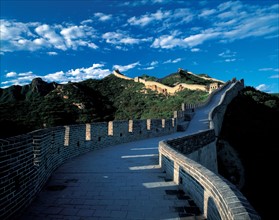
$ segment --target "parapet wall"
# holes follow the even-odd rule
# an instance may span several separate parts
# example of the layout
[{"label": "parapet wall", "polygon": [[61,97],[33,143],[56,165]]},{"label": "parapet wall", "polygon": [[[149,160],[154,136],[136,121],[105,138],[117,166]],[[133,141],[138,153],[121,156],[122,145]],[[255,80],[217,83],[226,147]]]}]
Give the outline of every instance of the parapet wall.
[{"label": "parapet wall", "polygon": [[117,144],[169,134],[176,131],[176,119],[162,119],[158,120],[148,119],[150,120],[121,121],[105,122],[79,125],[63,126],[35,131],[27,134],[0,140],[0,212],[0,219],[15,219],[25,207],[27,207],[40,191],[54,170],[62,164],[66,160],[90,151]]},{"label": "parapet wall", "polygon": [[191,196],[204,214],[207,219],[212,220],[217,220],[222,219],[227,220],[260,219],[260,218],[246,199],[235,186],[220,176],[214,173],[195,161],[173,149],[167,143],[162,141],[159,145],[159,147],[161,166],[168,172],[169,171],[173,176],[174,183],[180,184],[180,186],[185,192]]},{"label": "parapet wall", "polygon": [[244,87],[244,81],[242,80],[238,81],[233,82],[233,85],[225,92],[221,98],[219,105],[212,109],[209,115],[210,128],[214,129],[215,131],[216,136],[218,136],[221,130],[222,125],[224,116],[225,113],[228,105],[232,100],[234,98],[238,95],[238,92],[242,90]]},{"label": "parapet wall", "polygon": [[217,156],[215,138],[215,134],[213,129],[197,133],[193,135],[189,135],[182,137],[174,139],[167,140],[166,143],[174,149],[191,159],[199,163],[204,166],[208,169],[216,173],[218,173],[217,161]]},{"label": "parapet wall", "polygon": [[[227,83],[223,88],[227,89],[217,106],[210,111],[208,119],[210,123],[208,130],[183,137],[175,139],[163,141],[159,143],[159,157],[160,165],[166,172],[168,177],[172,177],[174,182],[178,184],[184,191],[190,195],[202,211],[207,219],[215,220],[222,219],[232,220],[253,219],[261,219],[247,200],[236,187],[215,172],[215,168],[210,166],[214,161],[214,149],[216,152],[215,141],[215,136],[218,136],[221,128],[223,119],[227,106],[244,86],[244,80],[238,81],[234,80],[231,83]],[[182,106],[184,111],[174,113],[176,114],[178,123],[188,110],[186,106]],[[208,102],[206,102],[196,106],[199,107],[206,105]],[[209,162],[206,161],[206,157],[209,157]],[[214,92],[218,93],[221,89]]]}]

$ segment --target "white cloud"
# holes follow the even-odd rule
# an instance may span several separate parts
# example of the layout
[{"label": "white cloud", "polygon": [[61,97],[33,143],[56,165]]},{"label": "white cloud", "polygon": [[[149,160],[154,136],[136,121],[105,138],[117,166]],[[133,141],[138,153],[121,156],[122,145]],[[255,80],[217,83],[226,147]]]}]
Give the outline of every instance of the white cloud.
[{"label": "white cloud", "polygon": [[166,3],[171,2],[171,0],[151,0],[152,3]]},{"label": "white cloud", "polygon": [[262,68],[258,70],[261,71],[268,71],[275,72],[279,72],[279,68]]},{"label": "white cloud", "polygon": [[175,47],[184,47],[184,48],[188,47],[188,44],[182,39],[174,37],[176,36],[170,35],[164,35],[157,38],[155,39],[151,46],[151,47],[156,48],[171,49]]},{"label": "white cloud", "polygon": [[206,30],[199,34],[188,36],[190,37],[187,37],[183,40],[188,46],[193,47],[199,45],[208,40],[217,38],[217,37],[221,34],[217,32],[213,32],[213,30],[209,30],[211,29],[207,30]]},{"label": "white cloud", "polygon": [[271,87],[265,84],[261,84],[257,86],[256,89],[262,91],[266,92],[269,91],[270,88]]},{"label": "white cloud", "polygon": [[171,35],[164,35],[157,38],[156,38],[151,46],[155,48],[171,49],[175,47],[181,47],[183,48],[194,47],[203,43],[208,40],[212,39],[216,39],[221,34],[219,33],[215,33],[210,29],[208,29],[199,34],[192,35],[185,38],[178,37],[176,32]]},{"label": "white cloud", "polygon": [[86,68],[82,67],[83,68],[72,69],[65,72],[61,71],[57,72],[53,74],[49,74],[44,77],[46,79],[47,79],[49,82],[51,78],[53,81],[57,81],[62,82],[71,81],[76,82],[92,78],[99,79],[103,78],[111,73],[109,69],[103,69],[104,65],[105,64],[94,64],[90,67]]},{"label": "white cloud", "polygon": [[113,69],[117,69],[121,72],[124,72],[129,70],[135,68],[135,67],[140,65],[140,62],[137,62],[123,66],[121,65],[115,65],[114,64]]},{"label": "white cloud", "polygon": [[136,17],[135,16],[128,19],[128,23],[132,25],[136,25],[144,27],[145,26],[155,21],[159,21],[170,16],[171,15],[170,11],[164,11],[158,10],[157,12],[153,13],[148,13],[138,18]]},{"label": "white cloud", "polygon": [[29,76],[27,77],[32,76],[33,76],[33,72],[32,71],[28,71],[28,72],[19,73],[18,76],[23,77]]},{"label": "white cloud", "polygon": [[99,21],[104,21],[102,22],[107,21],[111,19],[112,19],[112,15],[110,14],[106,14],[98,12],[99,13],[95,13],[94,16],[98,18]]},{"label": "white cloud", "polygon": [[31,71],[29,71],[27,72],[18,73],[14,72],[10,72],[6,74],[6,78],[15,78],[17,79],[12,79],[13,82],[13,80],[24,81],[28,81],[30,79],[34,78],[36,75]]},{"label": "white cloud", "polygon": [[53,56],[58,55],[58,53],[56,52],[54,52],[50,51],[52,52],[47,52],[48,55]]},{"label": "white cloud", "polygon": [[128,45],[139,44],[143,42],[147,42],[153,39],[151,38],[145,38],[139,39],[141,38],[135,38],[131,37],[125,33],[117,32],[108,32],[104,34],[103,33],[102,38],[106,40],[106,43],[117,45],[121,45],[122,44]]},{"label": "white cloud", "polygon": [[156,66],[159,62],[157,61],[153,61],[149,64],[152,66]]},{"label": "white cloud", "polygon": [[228,49],[227,50],[217,55],[223,58],[231,58],[236,56],[236,52],[233,52]]},{"label": "white cloud", "polygon": [[216,13],[217,12],[216,9],[204,9],[199,15],[199,17],[207,17]]},{"label": "white cloud", "polygon": [[150,67],[141,68],[144,70],[151,70],[156,68],[153,66],[148,66]]},{"label": "white cloud", "polygon": [[81,22],[82,25],[87,25],[94,22],[92,19],[88,19]]},{"label": "white cloud", "polygon": [[172,13],[172,14],[167,20],[167,22],[171,22],[176,19],[176,22],[174,22],[180,24],[187,23],[188,23],[193,20],[194,16],[193,12],[190,9],[186,8],[178,8],[180,9],[176,9],[170,13]]},{"label": "white cloud", "polygon": [[165,29],[166,27],[175,26],[186,23],[190,22],[193,18],[193,14],[190,9],[184,8],[177,8],[179,9],[172,10],[168,10],[162,11],[164,10],[158,10],[154,13],[146,13],[146,14],[139,17],[134,16],[128,19],[128,23],[131,25],[144,27],[150,24],[155,23],[161,22],[161,28],[163,27]]},{"label": "white cloud", "polygon": [[63,82],[67,81],[67,77],[66,77],[64,72],[63,71],[59,71],[59,72],[48,74],[43,77],[44,80],[51,82],[53,81],[58,82]]},{"label": "white cloud", "polygon": [[168,61],[163,62],[163,64],[173,63],[177,63],[182,61],[182,58],[178,58],[173,60],[172,59],[166,60]]},{"label": "white cloud", "polygon": [[166,4],[172,1],[173,0],[138,0],[136,1],[129,1],[129,2],[127,1],[123,3],[122,3],[118,6],[131,6],[133,7],[140,6],[148,4],[154,5],[152,4]]},{"label": "white cloud", "polygon": [[229,2],[221,3],[218,7],[218,8],[220,11],[224,11],[228,9],[235,10],[242,8],[242,3],[239,1],[227,1]]},{"label": "white cloud", "polygon": [[71,48],[75,50],[80,46],[86,46],[95,49],[99,47],[93,43],[87,40],[86,38],[93,34],[94,32],[93,28],[86,26],[70,26],[66,28],[63,28],[60,33],[64,37],[67,48]]},{"label": "white cloud", "polygon": [[32,51],[40,50],[45,49],[56,49],[65,51],[71,49],[75,50],[81,47],[86,47],[95,49],[98,47],[91,40],[96,37],[94,33],[96,31],[91,27],[85,24],[89,22],[82,21],[83,25],[71,25],[67,24],[59,25],[53,25],[45,24],[38,22],[32,22],[26,23],[20,22],[13,20],[7,20],[3,19],[0,21],[1,27],[1,52],[10,52],[23,50]]},{"label": "white cloud", "polygon": [[83,67],[66,71],[58,71],[54,73],[50,73],[43,76],[39,76],[39,75],[33,73],[32,71],[20,73],[12,72],[6,74],[7,79],[8,78],[13,78],[10,80],[8,80],[0,83],[3,85],[6,87],[10,85],[23,85],[31,82],[33,78],[40,77],[44,80],[50,82],[54,81],[58,83],[65,83],[69,81],[76,82],[84,80],[91,78],[100,79],[105,77],[111,73],[110,69],[104,68],[104,64],[96,63],[91,65],[93,66],[89,67]]},{"label": "white cloud", "polygon": [[6,74],[7,79],[8,78],[12,77],[16,77],[17,75],[17,73],[15,72],[10,72]]},{"label": "white cloud", "polygon": [[44,24],[35,28],[35,32],[41,37],[46,40],[46,42],[50,45],[48,46],[52,45],[55,48],[62,50],[66,50],[67,48],[62,37],[58,34],[57,34],[53,28],[46,24]]},{"label": "white cloud", "polygon": [[1,40],[3,41],[14,40],[18,40],[22,38],[21,35],[28,36],[33,36],[32,32],[31,32],[29,27],[32,27],[38,24],[38,23],[33,22],[27,23],[17,22],[13,20],[10,20],[0,19],[0,28]]},{"label": "white cloud", "polygon": [[141,68],[144,70],[150,70],[155,69],[155,67],[160,63],[157,61],[152,61],[152,62],[147,64],[147,67]]},{"label": "white cloud", "polygon": [[237,60],[234,58],[228,58],[223,61],[228,62],[233,62]]},{"label": "white cloud", "polygon": [[278,10],[274,5],[272,6],[261,7],[257,6],[246,5],[238,1],[231,1],[219,5],[220,14],[217,15],[218,19],[214,24],[217,30],[220,27],[223,34],[223,39],[231,41],[251,37],[268,36],[272,35],[278,31]]},{"label": "white cloud", "polygon": [[[239,1],[231,1],[222,3],[215,9],[206,8],[200,11],[199,15],[185,9],[181,14],[184,14],[184,18],[187,14],[190,16],[188,22],[194,19],[206,19],[207,24],[202,28],[196,27],[192,28],[189,37],[182,33],[178,35],[171,34],[166,36],[166,34],[156,37],[151,47],[158,48],[171,49],[175,47],[185,48],[190,47],[194,47],[205,43],[206,41],[213,40],[223,43],[228,43],[237,40],[254,37],[264,37],[265,39],[276,38],[278,37],[278,32],[279,28],[278,23],[278,5],[266,6],[259,7],[259,6],[245,4]],[[165,30],[170,27],[174,27],[175,25],[179,25],[179,21],[174,19],[174,9],[170,11],[171,16],[160,21],[161,29],[158,30]],[[233,59],[227,59],[230,63]],[[151,19],[151,16],[147,17]],[[143,16],[138,18],[144,18]]]},{"label": "white cloud", "polygon": [[279,74],[275,75],[273,75],[268,78],[277,79],[279,78]]},{"label": "white cloud", "polygon": [[198,48],[193,48],[192,47],[191,52],[199,52],[201,50]]},{"label": "white cloud", "polygon": [[30,83],[34,78],[39,77],[35,74],[32,74],[34,73],[30,71],[28,72],[21,73],[11,72],[6,74],[6,78],[8,78],[9,79],[0,83],[0,87],[4,88],[8,87],[12,85],[22,85]]},{"label": "white cloud", "polygon": [[[228,49],[223,52],[218,54],[218,56],[222,57],[224,59],[223,61],[228,63],[230,62],[234,62],[238,59],[235,58],[237,53],[232,51]],[[222,62],[221,60],[220,62]]]}]

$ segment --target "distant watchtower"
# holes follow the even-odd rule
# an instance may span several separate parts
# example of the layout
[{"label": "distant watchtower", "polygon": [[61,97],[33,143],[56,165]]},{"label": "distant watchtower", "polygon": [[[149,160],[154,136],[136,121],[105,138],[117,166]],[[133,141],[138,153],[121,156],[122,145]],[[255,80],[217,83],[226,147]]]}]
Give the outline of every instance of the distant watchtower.
[{"label": "distant watchtower", "polygon": [[219,84],[216,82],[212,83],[210,83],[209,86],[209,94],[213,92],[215,90],[219,88]]}]

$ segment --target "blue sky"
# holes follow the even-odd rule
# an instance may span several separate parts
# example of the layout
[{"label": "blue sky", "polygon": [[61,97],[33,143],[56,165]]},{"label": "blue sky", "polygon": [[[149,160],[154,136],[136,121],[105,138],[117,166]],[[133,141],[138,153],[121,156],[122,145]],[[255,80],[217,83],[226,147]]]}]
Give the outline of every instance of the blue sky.
[{"label": "blue sky", "polygon": [[197,1],[145,0],[134,1],[106,0],[90,0],[82,1],[50,0],[46,1],[34,0],[25,1],[1,0],[0,23],[1,27],[0,74],[0,87],[6,87],[15,84],[28,84],[34,77],[40,77],[49,82],[54,81],[61,83],[72,81],[80,81],[90,78],[103,78],[112,72],[116,68],[129,77],[133,77],[146,74],[158,77],[162,77],[174,72],[180,67],[195,73],[205,73],[213,77],[226,81],[234,77],[239,79],[244,78],[245,84],[266,92],[278,92],[279,70],[278,58],[279,50],[278,42],[279,34],[279,4],[277,0],[214,1],[210,0]]}]

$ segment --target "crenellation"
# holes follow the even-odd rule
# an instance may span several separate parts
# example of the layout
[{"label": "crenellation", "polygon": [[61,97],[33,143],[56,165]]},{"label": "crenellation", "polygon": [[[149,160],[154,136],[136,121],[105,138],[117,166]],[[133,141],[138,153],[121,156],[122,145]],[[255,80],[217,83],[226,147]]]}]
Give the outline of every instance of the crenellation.
[{"label": "crenellation", "polygon": [[91,124],[87,123],[86,126],[86,130],[85,139],[86,141],[90,141],[91,139]]},{"label": "crenellation", "polygon": [[148,120],[137,120],[105,122],[77,125],[69,125],[35,131],[28,134],[10,138],[4,140],[0,140],[1,146],[0,161],[1,167],[1,178],[0,187],[1,203],[5,208],[1,215],[1,219],[7,219],[13,216],[17,216],[35,197],[45,184],[52,172],[66,160],[92,150],[96,150],[104,147],[126,142],[167,134],[175,132],[174,121],[171,119],[165,119],[163,128],[163,120],[149,120],[151,130],[147,130],[147,126]]}]

